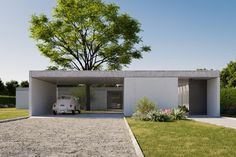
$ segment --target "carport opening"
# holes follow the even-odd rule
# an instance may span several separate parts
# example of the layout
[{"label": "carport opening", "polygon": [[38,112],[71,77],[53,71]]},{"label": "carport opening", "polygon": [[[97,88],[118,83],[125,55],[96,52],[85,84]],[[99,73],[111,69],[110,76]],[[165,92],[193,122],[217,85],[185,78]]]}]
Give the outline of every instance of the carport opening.
[{"label": "carport opening", "polygon": [[[90,86],[90,110],[93,111],[104,111],[123,112],[123,84],[94,84]],[[85,84],[80,84],[76,86],[61,85],[57,85],[57,97],[60,97],[64,95],[69,95],[73,96],[77,98],[81,106],[81,108],[84,112],[86,109],[86,89]],[[87,110],[86,113],[88,112]]]},{"label": "carport opening", "polygon": [[53,110],[52,108],[57,99],[63,95],[72,96],[76,97],[81,105],[82,113],[85,112],[86,107],[85,106],[86,96],[85,85],[90,83],[90,108],[91,112],[100,111],[97,113],[105,113],[103,112],[110,113],[114,112],[117,113],[123,113],[123,84],[124,78],[120,77],[86,77],[51,77],[35,78],[31,78],[31,92],[30,90],[31,95],[30,100],[32,105],[30,107],[31,115],[46,115],[53,114]]},{"label": "carport opening", "polygon": [[179,79],[178,84],[178,101],[179,105],[183,105],[189,108],[189,115],[207,115],[207,80],[201,79]]}]

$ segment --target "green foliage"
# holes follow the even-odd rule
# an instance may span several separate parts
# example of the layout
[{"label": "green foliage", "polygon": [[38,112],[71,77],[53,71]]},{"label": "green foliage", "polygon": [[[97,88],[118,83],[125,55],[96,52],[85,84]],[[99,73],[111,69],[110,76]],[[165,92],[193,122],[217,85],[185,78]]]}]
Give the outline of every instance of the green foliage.
[{"label": "green foliage", "polygon": [[0,95],[0,104],[4,105],[7,104],[15,104],[15,97],[13,96],[4,96]]},{"label": "green foliage", "polygon": [[159,111],[155,110],[152,111],[151,110],[148,114],[147,112],[147,119],[151,121],[158,121],[159,115]]},{"label": "green foliage", "polygon": [[24,87],[29,87],[29,82],[27,81],[23,81],[20,83],[20,87],[26,88]]},{"label": "green foliage", "polygon": [[181,112],[182,111],[188,113],[189,112],[189,108],[187,106],[183,105],[178,105],[178,110],[179,108]]},{"label": "green foliage", "polygon": [[159,111],[157,116],[157,120],[160,122],[171,122],[175,120],[174,118],[176,118],[170,113],[172,112]]},{"label": "green foliage", "polygon": [[170,109],[158,110],[154,107],[156,106],[153,102],[149,101],[147,97],[145,97],[142,99],[138,101],[136,112],[131,116],[135,119],[149,121],[169,122],[171,122],[175,120],[183,120],[187,118],[186,113],[188,112],[188,108],[185,106],[180,106],[176,109]]},{"label": "green foliage", "polygon": [[72,95],[78,98],[78,102],[79,102],[82,108],[84,108],[86,102],[86,98],[85,87],[76,87],[78,88],[73,88],[72,93]]},{"label": "green foliage", "polygon": [[171,122],[175,120],[174,114],[173,116],[172,113],[171,109],[164,109],[166,110],[152,111],[147,114],[147,115],[149,119],[149,120],[153,121],[166,122]]},{"label": "green foliage", "polygon": [[172,109],[172,113],[171,113],[173,116],[175,120],[183,120],[187,118],[186,113],[187,112],[186,108],[179,108],[175,109],[176,108]]},{"label": "green foliage", "polygon": [[15,96],[16,88],[17,87],[19,87],[19,85],[17,81],[13,80],[12,81],[6,82],[6,86],[7,94],[11,96]]},{"label": "green foliage", "polygon": [[155,105],[156,107],[155,103],[151,102],[147,97],[143,97],[143,98],[139,100],[137,104],[137,108],[136,111],[141,113],[142,114],[146,114],[150,112],[151,111],[155,110],[156,109]]},{"label": "green foliage", "polygon": [[59,70],[59,66],[48,66],[46,70],[52,71]]},{"label": "green foliage", "polygon": [[231,61],[227,66],[227,67],[222,70],[220,74],[221,83],[221,87],[226,88],[232,87],[236,87],[236,61]]},{"label": "green foliage", "polygon": [[6,94],[6,89],[4,84],[2,80],[0,78],[0,95],[2,95]]},{"label": "green foliage", "polygon": [[222,88],[220,93],[220,97],[221,111],[222,114],[236,114],[236,88]]},{"label": "green foliage", "polygon": [[47,18],[45,14],[38,15],[34,15],[31,17],[30,26],[31,37],[36,40],[37,46],[43,55],[49,58],[51,62],[64,68],[82,70],[97,70],[105,67],[110,70],[119,69],[130,64],[132,59],[138,59],[142,58],[142,53],[150,51],[150,46],[143,46],[139,47],[138,45],[142,43],[142,39],[139,35],[141,26],[138,21],[127,14],[123,14],[119,12],[119,7],[113,3],[109,5],[101,0],[57,0],[57,5],[53,10],[52,18]]},{"label": "green foliage", "polygon": [[[80,103],[81,107],[85,109],[86,101],[86,93],[85,86],[78,86],[80,87],[73,88],[71,92],[72,92],[72,95],[78,98],[78,102]],[[90,92],[90,100],[93,100],[94,98],[94,92],[92,92],[94,91]]]},{"label": "green foliage", "polygon": [[136,111],[132,116],[133,118],[138,120],[142,120],[146,121],[151,120],[149,115],[147,114],[142,113],[138,111]]}]

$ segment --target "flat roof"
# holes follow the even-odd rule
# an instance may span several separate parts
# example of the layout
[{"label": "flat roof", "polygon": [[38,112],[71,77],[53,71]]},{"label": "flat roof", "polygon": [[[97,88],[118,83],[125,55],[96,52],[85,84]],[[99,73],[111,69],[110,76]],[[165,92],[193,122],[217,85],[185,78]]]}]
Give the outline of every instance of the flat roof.
[{"label": "flat roof", "polygon": [[43,71],[30,71],[29,76],[30,74],[30,77],[54,83],[61,84],[66,84],[91,83],[95,84],[106,83],[116,84],[123,83],[124,78],[140,77],[145,78],[166,77],[176,77],[180,79],[209,79],[219,77],[219,71],[215,70],[144,70],[122,71],[65,71],[61,70],[57,71],[49,71],[45,70]]}]

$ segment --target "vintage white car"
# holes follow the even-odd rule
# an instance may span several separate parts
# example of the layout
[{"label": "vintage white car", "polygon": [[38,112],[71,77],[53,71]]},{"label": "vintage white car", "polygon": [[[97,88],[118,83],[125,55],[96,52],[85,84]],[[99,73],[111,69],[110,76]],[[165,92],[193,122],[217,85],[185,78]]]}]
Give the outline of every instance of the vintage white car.
[{"label": "vintage white car", "polygon": [[55,115],[59,113],[66,113],[70,112],[74,115],[77,110],[79,114],[80,112],[80,104],[78,103],[78,99],[72,96],[65,95],[61,95],[63,96],[58,97],[57,101],[53,104],[53,114]]}]

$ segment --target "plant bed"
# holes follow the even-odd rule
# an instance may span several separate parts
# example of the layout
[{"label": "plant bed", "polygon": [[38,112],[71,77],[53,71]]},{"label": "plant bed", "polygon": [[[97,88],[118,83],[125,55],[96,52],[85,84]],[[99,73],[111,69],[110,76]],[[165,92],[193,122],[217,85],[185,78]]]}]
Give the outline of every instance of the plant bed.
[{"label": "plant bed", "polygon": [[172,122],[176,120],[183,120],[187,118],[188,108],[185,106],[178,106],[178,108],[166,109],[157,109],[157,105],[149,100],[147,97],[143,97],[145,98],[139,100],[137,104],[136,112],[134,113],[132,117],[135,119],[147,121],[164,122]]}]

